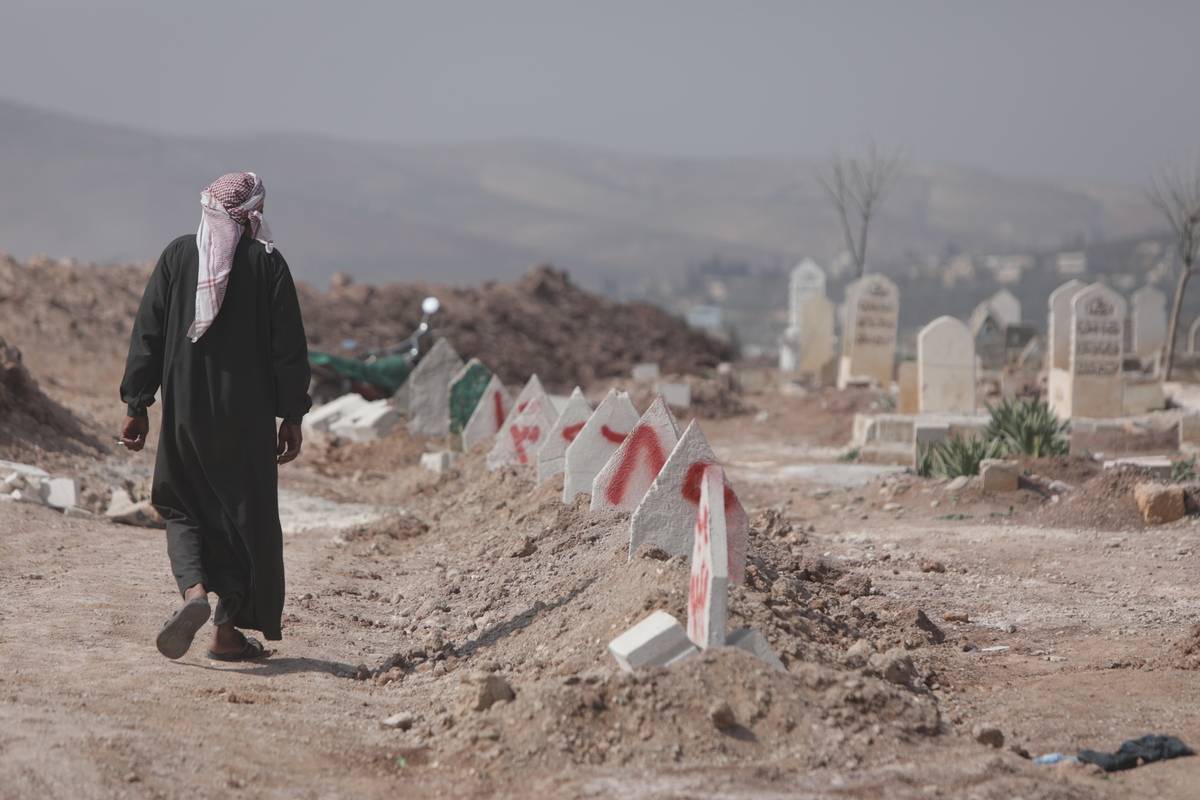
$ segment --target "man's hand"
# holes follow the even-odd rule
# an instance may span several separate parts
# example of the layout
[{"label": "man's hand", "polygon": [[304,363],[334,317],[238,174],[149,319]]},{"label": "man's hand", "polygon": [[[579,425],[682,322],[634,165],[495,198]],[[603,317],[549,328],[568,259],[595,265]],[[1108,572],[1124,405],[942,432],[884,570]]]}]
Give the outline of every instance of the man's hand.
[{"label": "man's hand", "polygon": [[127,416],[122,428],[120,440],[124,447],[129,451],[136,452],[143,449],[149,429],[149,422],[148,417],[133,417]]},{"label": "man's hand", "polygon": [[285,464],[292,461],[299,456],[302,446],[303,437],[300,423],[283,421],[278,429],[277,464]]}]

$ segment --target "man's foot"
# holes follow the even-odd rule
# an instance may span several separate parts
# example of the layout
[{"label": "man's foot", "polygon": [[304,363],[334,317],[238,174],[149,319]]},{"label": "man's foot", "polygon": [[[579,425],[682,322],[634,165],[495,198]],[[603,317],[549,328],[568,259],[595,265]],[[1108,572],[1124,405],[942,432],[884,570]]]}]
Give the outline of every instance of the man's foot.
[{"label": "man's foot", "polygon": [[160,653],[172,660],[180,658],[188,651],[196,633],[208,620],[211,612],[206,594],[187,600],[163,626],[156,639],[156,646]]},{"label": "man's foot", "polygon": [[252,637],[247,637],[232,627],[223,625],[218,627],[206,655],[211,659],[221,661],[239,661],[254,660],[264,656],[265,650],[261,642]]}]

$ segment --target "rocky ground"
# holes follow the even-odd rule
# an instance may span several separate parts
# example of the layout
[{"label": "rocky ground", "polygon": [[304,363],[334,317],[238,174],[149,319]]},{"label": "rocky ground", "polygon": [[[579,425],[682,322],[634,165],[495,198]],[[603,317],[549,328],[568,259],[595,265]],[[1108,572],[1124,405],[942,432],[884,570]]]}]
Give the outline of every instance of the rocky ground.
[{"label": "rocky ground", "polygon": [[[1024,464],[1030,475],[1067,482],[1071,489],[994,495],[882,466],[840,461],[853,413],[883,402],[870,393],[788,393],[767,388],[739,394],[740,411],[700,419],[753,520],[747,583],[731,592],[730,624],[762,630],[788,669],[780,674],[742,652],[716,651],[669,669],[623,675],[605,650],[608,640],[655,608],[683,616],[688,565],[647,552],[628,558],[628,517],[560,504],[556,481],[539,487],[514,470],[487,472],[477,452],[440,477],[417,467],[420,452],[437,444],[399,434],[367,445],[310,440],[300,461],[281,471],[289,591],[283,640],[261,664],[223,665],[207,660],[200,646],[176,663],[155,652],[153,635],[177,602],[161,532],[66,516],[35,504],[0,504],[0,798],[51,797],[748,797],[1191,798],[1200,779],[1200,759],[1185,758],[1108,776],[1078,765],[1036,766],[1027,755],[1108,748],[1145,733],[1170,733],[1197,747],[1200,739],[1196,526],[1190,519],[1146,529],[1129,511],[1127,491],[1085,462],[1066,460]],[[0,451],[82,479],[97,493],[116,482],[137,496],[153,463],[153,453],[128,454],[109,445],[121,407],[93,387],[115,385],[120,345],[94,341],[91,360],[12,335],[31,377],[89,441],[12,438]]]}]

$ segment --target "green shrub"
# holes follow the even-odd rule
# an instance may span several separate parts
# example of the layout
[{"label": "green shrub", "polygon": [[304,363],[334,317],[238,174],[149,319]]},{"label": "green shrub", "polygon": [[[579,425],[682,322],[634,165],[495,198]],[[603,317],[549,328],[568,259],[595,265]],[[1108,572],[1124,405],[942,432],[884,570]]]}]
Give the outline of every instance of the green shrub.
[{"label": "green shrub", "polygon": [[918,445],[914,470],[918,476],[928,478],[934,474],[934,461],[933,456],[935,447],[927,445]]},{"label": "green shrub", "polygon": [[980,437],[963,438],[957,436],[932,446],[928,450],[928,473],[948,478],[978,475],[982,460],[996,458],[1003,456],[1003,448],[999,441]]},{"label": "green shrub", "polygon": [[840,454],[837,459],[839,462],[848,463],[856,462],[860,459],[861,452],[859,448],[855,447],[848,450]]},{"label": "green shrub", "polygon": [[1190,458],[1174,462],[1172,465],[1171,480],[1178,483],[1191,482],[1197,480],[1197,473],[1196,471],[1197,459],[1195,455]]},{"label": "green shrub", "polygon": [[1067,436],[1067,423],[1059,420],[1044,400],[1021,401],[1012,399],[1006,399],[995,406],[988,405],[990,418],[984,433],[985,439],[997,443],[1001,449],[998,455],[1023,455],[1037,457],[1064,455],[1069,452],[1069,440]]}]

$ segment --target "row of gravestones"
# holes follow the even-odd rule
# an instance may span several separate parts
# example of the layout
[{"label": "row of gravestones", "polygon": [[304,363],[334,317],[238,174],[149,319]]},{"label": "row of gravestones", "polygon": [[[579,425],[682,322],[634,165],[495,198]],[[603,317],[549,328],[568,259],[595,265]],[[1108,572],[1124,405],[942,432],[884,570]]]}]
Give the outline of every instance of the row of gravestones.
[{"label": "row of gravestones", "polygon": [[[477,358],[462,366],[447,343],[437,345],[414,372],[408,396],[410,429],[425,435],[459,435],[462,449],[469,450],[492,439],[486,458],[489,469],[514,468],[527,471],[539,483],[563,474],[563,503],[573,503],[580,494],[589,494],[591,511],[630,510],[629,558],[644,546],[692,559],[687,629],[664,612],[654,613],[611,642],[610,651],[623,669],[666,664],[704,648],[728,645],[743,648],[782,670],[782,665],[760,633],[746,628],[726,634],[727,587],[744,581],[749,519],[696,420],[683,431],[661,394],[640,416],[627,393],[611,389],[594,410],[578,386],[559,407],[534,374],[513,400],[503,385]],[[434,376],[447,377],[441,392],[433,391]]]}]

